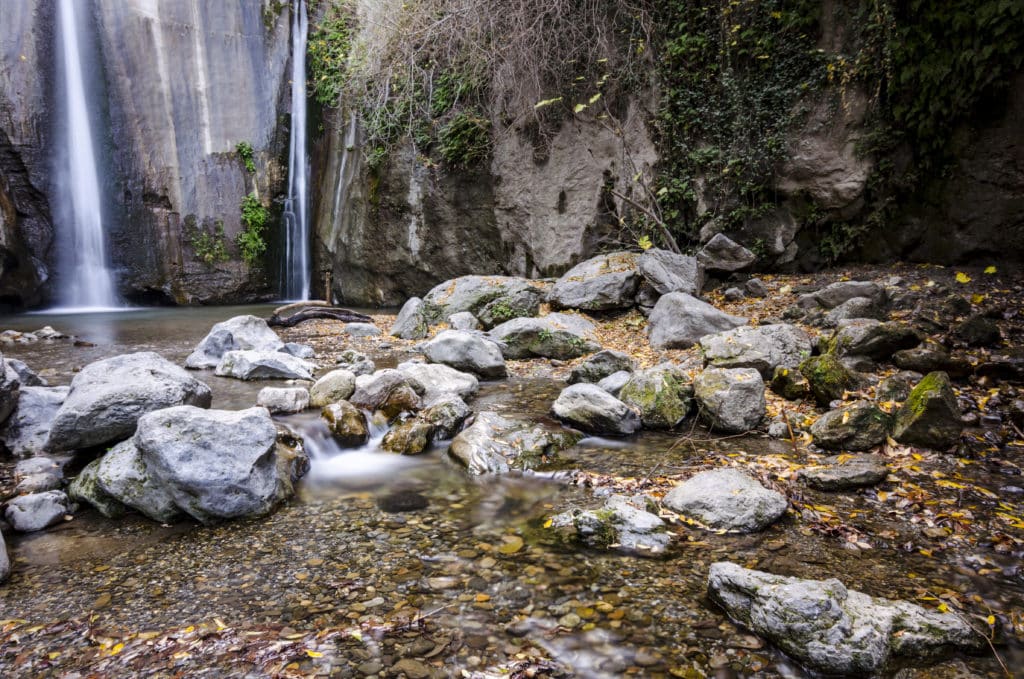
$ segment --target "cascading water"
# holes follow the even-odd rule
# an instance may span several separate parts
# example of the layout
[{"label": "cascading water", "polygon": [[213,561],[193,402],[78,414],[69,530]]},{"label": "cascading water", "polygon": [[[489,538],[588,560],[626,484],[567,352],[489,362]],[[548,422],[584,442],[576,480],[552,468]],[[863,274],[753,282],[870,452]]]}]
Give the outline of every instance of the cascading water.
[{"label": "cascading water", "polygon": [[307,18],[305,0],[296,0],[293,7],[292,44],[291,134],[289,153],[289,179],[288,196],[284,208],[285,232],[285,257],[283,293],[286,300],[309,300],[311,275],[308,212],[308,163],[306,153],[306,124],[307,120],[306,81]]},{"label": "cascading water", "polygon": [[63,117],[62,162],[57,167],[61,206],[57,211],[60,229],[66,249],[64,264],[68,269],[61,272],[61,304],[75,308],[110,308],[119,305],[107,261],[101,198],[93,131],[90,121],[82,52],[79,37],[79,21],[76,15],[76,0],[60,0],[58,10],[61,58],[59,62],[59,79],[65,112]]}]

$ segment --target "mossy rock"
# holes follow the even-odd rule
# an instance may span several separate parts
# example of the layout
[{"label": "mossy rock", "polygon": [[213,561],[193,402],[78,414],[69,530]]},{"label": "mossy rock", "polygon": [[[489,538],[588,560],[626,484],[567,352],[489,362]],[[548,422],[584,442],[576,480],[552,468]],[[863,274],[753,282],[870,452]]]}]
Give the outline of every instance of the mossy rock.
[{"label": "mossy rock", "polygon": [[125,515],[127,508],[124,504],[104,491],[99,485],[98,474],[102,456],[88,464],[68,486],[67,494],[70,499],[76,502],[89,504],[107,518],[119,518]]},{"label": "mossy rock", "polygon": [[857,389],[859,382],[855,374],[843,365],[839,358],[833,352],[823,354],[806,359],[799,367],[800,373],[807,379],[809,388],[811,393],[819,405],[826,407],[833,401],[842,398],[844,392]]},{"label": "mossy rock", "polygon": [[653,368],[635,372],[619,393],[619,400],[639,410],[643,426],[652,429],[671,429],[683,421],[693,408],[693,386],[687,382],[682,375],[670,369],[662,368]]},{"label": "mossy rock", "polygon": [[770,383],[770,390],[788,400],[794,401],[806,398],[810,393],[810,385],[806,377],[798,370],[779,366],[775,370]]},{"label": "mossy rock", "polygon": [[326,422],[333,438],[342,446],[351,447],[359,446],[365,443],[369,436],[369,431],[367,421],[363,412],[348,402],[343,401],[338,403],[327,405],[321,410],[321,416]]},{"label": "mossy rock", "polygon": [[940,450],[949,449],[957,443],[963,428],[957,401],[948,375],[944,372],[936,371],[925,376],[912,391],[896,415],[894,429],[894,438],[902,443]]},{"label": "mossy rock", "polygon": [[382,442],[382,447],[387,451],[408,455],[414,455],[422,453],[431,443],[435,426],[418,418],[412,418],[393,427],[385,436]]},{"label": "mossy rock", "polygon": [[892,423],[890,416],[868,401],[858,401],[827,413],[820,417],[810,429],[815,444],[827,450],[838,450],[861,451],[870,449],[882,443],[888,433]]}]

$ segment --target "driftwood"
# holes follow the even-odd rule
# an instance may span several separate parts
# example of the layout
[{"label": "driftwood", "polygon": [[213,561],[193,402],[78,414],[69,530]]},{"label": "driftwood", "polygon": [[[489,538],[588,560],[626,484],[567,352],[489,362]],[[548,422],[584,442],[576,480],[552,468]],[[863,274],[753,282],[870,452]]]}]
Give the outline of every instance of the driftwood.
[{"label": "driftwood", "polygon": [[324,301],[307,301],[289,304],[276,309],[268,320],[268,325],[280,327],[291,327],[307,320],[318,319],[326,319],[347,322],[357,322],[372,323],[372,319],[368,316],[348,309],[333,306]]}]

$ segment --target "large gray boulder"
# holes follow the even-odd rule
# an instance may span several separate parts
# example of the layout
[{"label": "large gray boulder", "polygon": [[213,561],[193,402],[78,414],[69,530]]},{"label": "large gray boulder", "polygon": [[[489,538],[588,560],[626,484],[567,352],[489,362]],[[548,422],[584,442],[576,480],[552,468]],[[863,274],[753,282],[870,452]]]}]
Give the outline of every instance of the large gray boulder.
[{"label": "large gray boulder", "polygon": [[674,292],[682,292],[696,296],[700,294],[704,283],[704,268],[695,257],[687,256],[660,249],[652,248],[643,252],[638,261],[638,268],[642,276],[658,294],[662,295]]},{"label": "large gray boulder", "polygon": [[15,370],[8,365],[3,359],[2,355],[0,355],[0,423],[4,422],[16,408],[21,383]]},{"label": "large gray boulder", "polygon": [[754,253],[719,232],[711,238],[697,254],[697,260],[708,271],[732,272],[741,270],[753,264],[757,258]]},{"label": "large gray boulder", "polygon": [[921,662],[935,659],[954,651],[976,651],[985,647],[985,641],[964,618],[952,612],[944,613],[925,609],[915,604],[873,597],[848,589],[837,578],[821,581],[780,576],[744,568],[732,563],[720,562],[711,565],[708,582],[708,595],[721,606],[733,620],[767,639],[811,669],[827,674],[867,676],[899,665],[901,661]]},{"label": "large gray boulder", "polygon": [[817,291],[801,295],[797,304],[803,308],[818,308],[833,309],[855,298],[868,298],[876,305],[884,304],[886,297],[885,288],[876,283],[868,281],[840,281],[829,285]]},{"label": "large gray boulder", "polygon": [[428,342],[422,345],[422,351],[430,362],[444,364],[461,371],[471,372],[485,379],[500,379],[505,377],[507,373],[505,362],[500,348],[496,343],[480,335],[464,331],[447,330],[440,333]]},{"label": "large gray boulder", "polygon": [[637,270],[639,254],[630,252],[617,252],[592,258],[575,266],[558,279],[548,295],[548,300],[555,308],[600,311],[629,308],[634,305],[640,278]]},{"label": "large gray boulder", "polygon": [[712,429],[725,433],[743,433],[756,428],[761,422],[766,412],[765,385],[759,372],[752,368],[741,368],[729,369],[707,368],[694,379],[694,392],[701,409],[701,416]]},{"label": "large gray boulder", "polygon": [[58,411],[69,393],[69,387],[35,387],[21,387],[17,406],[0,430],[0,440],[11,454],[16,457],[27,457],[37,455],[44,452],[51,425]]},{"label": "large gray boulder", "polygon": [[425,393],[424,386],[404,372],[393,369],[385,369],[368,376],[359,376],[356,380],[356,389],[349,401],[353,405],[371,412],[380,411],[389,419],[393,418],[403,412],[416,412],[423,406],[422,397]]},{"label": "large gray boulder", "polygon": [[489,332],[489,336],[500,345],[503,356],[507,359],[523,359],[537,357],[565,360],[595,352],[600,348],[593,340],[596,328],[593,323],[583,317],[570,314],[553,313],[543,317],[527,318],[516,318],[496,326]]},{"label": "large gray boulder", "polygon": [[[150,474],[141,452],[132,440],[118,444],[97,461],[95,476],[96,490],[106,495],[106,501],[112,500],[131,508],[155,521],[162,523],[171,523],[182,516],[182,512],[170,492],[156,479]],[[101,501],[96,507],[102,513],[107,514],[110,510],[106,502]],[[85,497],[86,501],[92,501],[92,497]]]},{"label": "large gray boulder", "polygon": [[149,476],[166,491],[181,510],[203,523],[265,514],[293,493],[294,483],[308,468],[308,459],[300,448],[291,448],[278,441],[278,431],[267,410],[258,407],[240,411],[206,410],[189,406],[178,406],[150,413],[140,418],[134,440]]},{"label": "large gray boulder", "polygon": [[230,351],[224,354],[215,371],[215,375],[245,380],[274,379],[289,379],[312,380],[317,365],[283,352],[247,350],[244,351]]},{"label": "large gray boulder", "polygon": [[815,444],[826,450],[864,451],[881,444],[885,439],[891,426],[892,418],[873,403],[866,401],[857,401],[826,413],[817,419],[810,429]]},{"label": "large gray boulder", "polygon": [[705,364],[723,368],[738,368],[747,367],[757,369],[765,379],[770,379],[777,367],[794,368],[811,354],[812,346],[810,337],[801,329],[791,324],[773,324],[753,327],[741,327],[708,335],[700,339],[700,345],[704,355]]},{"label": "large gray boulder", "polygon": [[22,387],[35,386],[48,386],[48,382],[42,378],[25,363],[19,359],[9,358],[3,358],[3,363],[16,374]]},{"label": "large gray boulder", "polygon": [[631,372],[636,369],[636,361],[626,353],[614,350],[603,350],[588,357],[572,369],[568,382],[574,384],[582,382],[591,383],[597,383],[609,376],[622,371]]},{"label": "large gray boulder", "polygon": [[637,412],[621,401],[594,384],[580,383],[565,388],[552,405],[552,414],[557,418],[588,433],[612,435],[631,435],[641,428],[641,419]]},{"label": "large gray boulder", "polygon": [[573,510],[552,517],[550,529],[567,533],[569,539],[595,549],[612,550],[634,555],[652,557],[663,555],[671,544],[672,536],[663,520],[647,510],[643,503],[644,497],[634,499],[619,495],[610,496],[604,506],[596,510]]},{"label": "large gray boulder", "polygon": [[351,371],[344,369],[336,369],[329,372],[317,380],[309,390],[309,404],[313,407],[320,407],[343,400],[349,399],[355,391],[356,377]]},{"label": "large gray boulder", "polygon": [[264,319],[250,315],[241,315],[215,325],[187,358],[185,364],[188,369],[216,368],[226,352],[239,350],[251,350],[269,352],[276,352],[283,347],[284,343],[268,325]]},{"label": "large gray boulder", "polygon": [[780,518],[786,511],[788,503],[784,495],[764,487],[755,479],[739,470],[731,469],[715,469],[699,473],[678,485],[664,497],[663,504],[674,511],[696,520],[708,528],[748,533],[763,530]]},{"label": "large gray boulder", "polygon": [[882,322],[872,319],[853,319],[840,322],[834,337],[828,341],[829,348],[839,356],[862,356],[878,361],[889,359],[898,351],[915,347],[921,342],[921,336],[911,326],[895,321]]},{"label": "large gray boulder", "polygon": [[423,300],[422,316],[429,325],[445,321],[452,315],[459,312],[471,312],[486,328],[519,316],[534,315],[538,309],[541,292],[526,279],[503,276],[471,275],[459,277],[442,283],[430,290]]},{"label": "large gray boulder", "polygon": [[746,325],[747,319],[726,314],[713,306],[686,293],[671,293],[660,297],[649,318],[648,332],[651,346],[657,349],[688,348],[698,342],[706,335]]},{"label": "large gray boulder", "polygon": [[468,398],[477,392],[479,385],[479,380],[473,374],[457,370],[449,366],[438,363],[431,364],[413,361],[407,361],[398,365],[397,370],[407,375],[423,386],[424,390],[423,398],[428,402],[446,394],[453,394],[463,398]]},{"label": "large gray boulder", "polygon": [[4,517],[14,530],[21,532],[32,532],[42,530],[60,522],[71,510],[71,503],[64,491],[54,490],[17,496],[8,502]]},{"label": "large gray boulder", "polygon": [[692,409],[693,401],[693,388],[686,374],[672,366],[658,366],[635,372],[618,393],[618,398],[628,406],[639,412],[643,426],[652,429],[672,429],[683,421]]},{"label": "large gray boulder", "polygon": [[309,391],[302,387],[290,387],[286,388],[270,387],[265,387],[257,394],[257,405],[266,408],[271,414],[284,414],[301,412],[309,407],[310,397]]},{"label": "large gray boulder", "polygon": [[531,469],[556,457],[560,451],[577,443],[584,436],[579,432],[563,429],[555,429],[532,423],[509,419],[489,410],[477,414],[473,422],[452,440],[448,450],[450,457],[467,468],[470,474],[477,475],[508,472],[512,469]]},{"label": "large gray boulder", "polygon": [[402,306],[392,327],[389,334],[401,339],[414,340],[426,338],[429,332],[430,324],[424,313],[423,300],[418,297],[412,297]]},{"label": "large gray boulder", "polygon": [[129,437],[135,430],[138,419],[147,413],[177,405],[187,405],[205,408],[210,406],[212,398],[210,388],[184,370],[152,352],[139,352],[101,360],[85,366],[72,380],[69,393],[55,415],[45,447],[49,451],[75,450],[112,443]]}]

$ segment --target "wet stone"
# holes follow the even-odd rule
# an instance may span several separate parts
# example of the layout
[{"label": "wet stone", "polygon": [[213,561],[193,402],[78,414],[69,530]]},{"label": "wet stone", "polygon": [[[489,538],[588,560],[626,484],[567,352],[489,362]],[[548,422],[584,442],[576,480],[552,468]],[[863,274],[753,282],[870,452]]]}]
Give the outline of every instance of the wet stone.
[{"label": "wet stone", "polygon": [[888,471],[884,457],[876,455],[840,455],[824,458],[822,464],[804,468],[800,472],[800,477],[811,487],[825,491],[839,491],[876,485],[886,478]]},{"label": "wet stone", "polygon": [[389,513],[396,513],[417,511],[429,507],[429,501],[427,497],[418,491],[412,490],[397,490],[377,498],[377,505],[381,511]]}]

